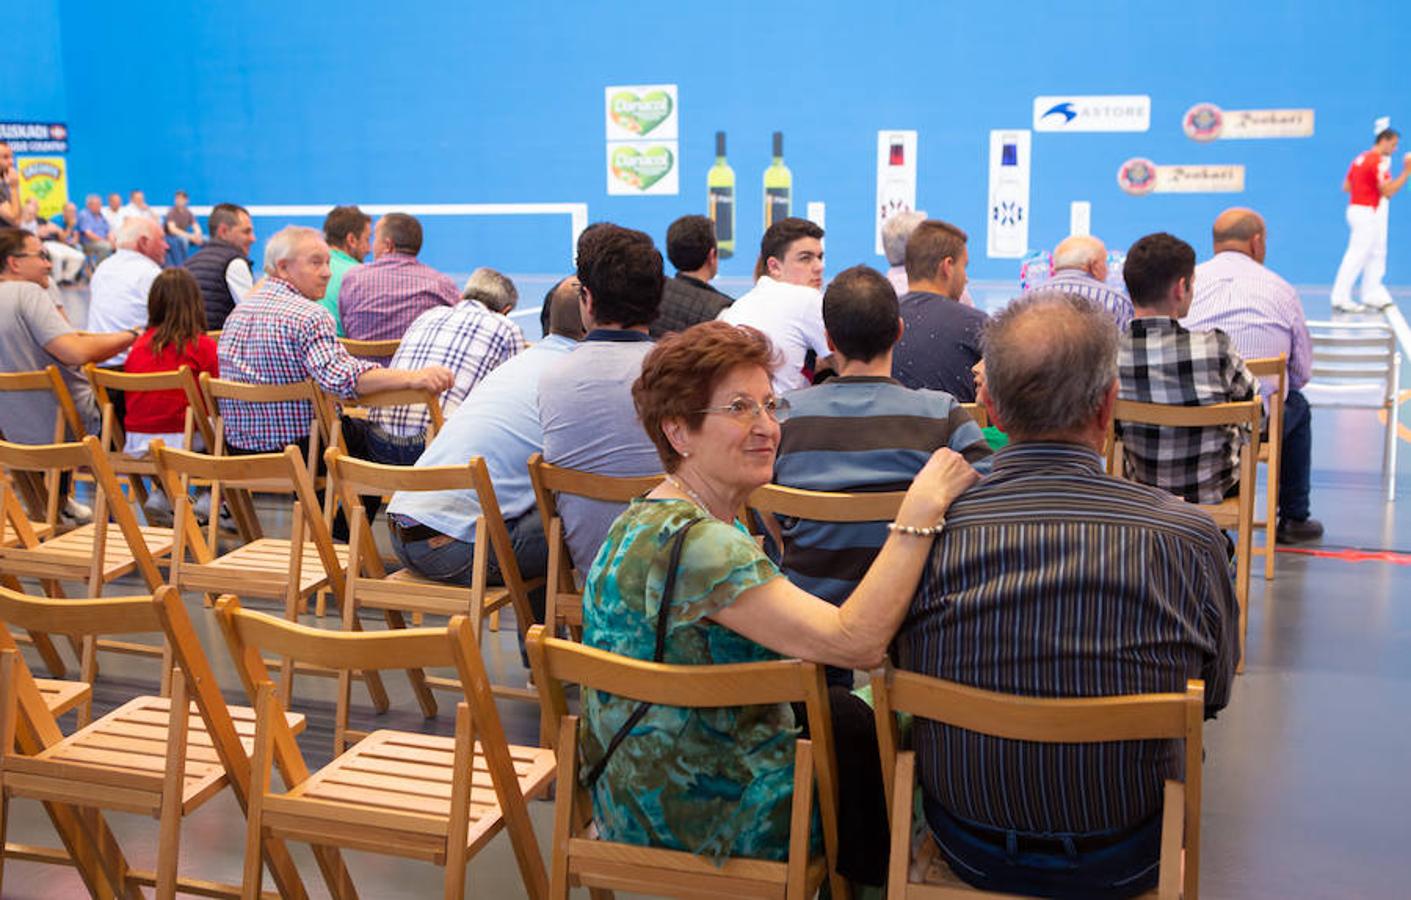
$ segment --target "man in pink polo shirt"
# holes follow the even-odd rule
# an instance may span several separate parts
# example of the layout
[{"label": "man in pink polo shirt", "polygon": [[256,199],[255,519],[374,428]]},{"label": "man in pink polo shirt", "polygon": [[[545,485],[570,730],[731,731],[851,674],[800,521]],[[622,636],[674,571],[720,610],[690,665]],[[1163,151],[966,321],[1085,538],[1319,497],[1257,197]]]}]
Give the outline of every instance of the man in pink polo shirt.
[{"label": "man in pink polo shirt", "polygon": [[[1353,162],[1342,187],[1351,196],[1346,215],[1350,230],[1349,243],[1336,276],[1331,297],[1334,310],[1357,311],[1365,307],[1383,309],[1392,305],[1392,298],[1382,283],[1385,266],[1385,257],[1375,252],[1381,236],[1382,220],[1378,214],[1378,207],[1402,188],[1407,181],[1411,152],[1404,157],[1402,173],[1393,180],[1383,166],[1395,151],[1399,142],[1399,132],[1389,128],[1377,133],[1373,148],[1360,154]],[[1352,301],[1352,286],[1360,275],[1362,279],[1360,303]]]}]

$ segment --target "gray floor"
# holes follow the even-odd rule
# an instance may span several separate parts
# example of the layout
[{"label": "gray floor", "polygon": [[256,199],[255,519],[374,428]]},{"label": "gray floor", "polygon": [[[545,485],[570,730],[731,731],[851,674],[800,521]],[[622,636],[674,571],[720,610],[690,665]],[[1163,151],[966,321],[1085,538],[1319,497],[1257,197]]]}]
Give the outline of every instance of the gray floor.
[{"label": "gray floor", "polygon": [[[1202,854],[1202,892],[1212,898],[1379,898],[1411,895],[1411,860],[1405,850],[1406,810],[1411,807],[1411,689],[1411,477],[1400,478],[1398,504],[1384,502],[1380,477],[1380,426],[1371,413],[1315,410],[1314,511],[1329,529],[1320,549],[1334,553],[1347,548],[1400,551],[1391,561],[1352,562],[1340,557],[1279,553],[1276,581],[1253,580],[1247,673],[1239,679],[1230,707],[1207,727]],[[235,881],[239,876],[244,823],[231,799],[222,796],[189,818],[184,829],[183,872],[196,877]],[[439,870],[432,866],[350,852],[347,862],[364,897],[422,897],[439,893]],[[85,896],[75,874],[59,868],[12,862],[5,867],[5,897],[60,898]],[[487,897],[524,896],[507,839],[501,835],[470,864],[470,894]],[[331,683],[307,677],[296,690],[311,727],[300,743],[312,765],[326,759],[330,742]],[[155,665],[125,658],[111,660],[98,694],[109,705],[155,686]],[[132,864],[149,868],[155,856],[156,823],[140,817],[113,814],[109,818]],[[364,716],[368,724],[449,732],[448,716],[428,724],[417,714],[400,677],[388,678],[395,709],[385,717]],[[496,680],[523,685],[524,677],[509,626],[486,641],[485,650]],[[188,603],[229,698],[238,701],[239,686],[209,615],[190,597]],[[15,802],[10,839],[53,843],[47,820],[34,803]],[[504,702],[500,707],[513,741],[530,742],[536,735],[535,713],[523,704]],[[307,851],[296,847],[296,858],[313,896],[327,896]],[[542,850],[547,857],[551,804],[532,804]]]}]

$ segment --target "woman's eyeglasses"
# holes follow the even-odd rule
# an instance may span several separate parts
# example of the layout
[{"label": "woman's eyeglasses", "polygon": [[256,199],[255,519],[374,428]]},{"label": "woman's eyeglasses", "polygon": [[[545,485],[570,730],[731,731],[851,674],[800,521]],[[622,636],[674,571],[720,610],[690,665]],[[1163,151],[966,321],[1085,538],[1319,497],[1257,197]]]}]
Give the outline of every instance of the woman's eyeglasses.
[{"label": "woman's eyeglasses", "polygon": [[776,422],[781,423],[788,418],[791,408],[789,403],[785,398],[769,397],[762,404],[752,398],[740,397],[733,400],[729,405],[710,407],[697,411],[703,413],[719,413],[727,415],[743,423],[751,422],[763,412]]}]

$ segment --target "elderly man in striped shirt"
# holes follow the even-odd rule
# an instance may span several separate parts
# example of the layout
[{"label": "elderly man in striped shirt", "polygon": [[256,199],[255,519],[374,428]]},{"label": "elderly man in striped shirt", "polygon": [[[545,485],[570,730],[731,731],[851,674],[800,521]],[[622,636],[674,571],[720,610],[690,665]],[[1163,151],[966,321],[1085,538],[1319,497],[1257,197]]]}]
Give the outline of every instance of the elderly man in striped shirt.
[{"label": "elderly man in striped shirt", "polygon": [[[1192,331],[1223,330],[1243,358],[1252,359],[1287,355],[1287,389],[1285,403],[1276,540],[1282,544],[1313,540],[1323,535],[1323,524],[1310,517],[1311,421],[1309,406],[1300,389],[1308,382],[1311,372],[1311,340],[1297,289],[1264,265],[1267,247],[1267,229],[1261,215],[1247,208],[1231,208],[1218,215],[1213,227],[1214,257],[1196,267],[1195,295],[1182,325]],[[1272,380],[1260,386],[1266,399],[1277,386]]]},{"label": "elderly man in striped shirt", "polygon": [[[954,501],[896,645],[900,667],[990,690],[1042,698],[1183,691],[1188,679],[1204,678],[1208,717],[1228,702],[1238,652],[1238,609],[1229,575],[1225,538],[1209,517],[1163,490],[1105,475],[1101,453],[1117,392],[1117,332],[1107,312],[1082,297],[1045,293],[1016,300],[990,322],[984,336],[985,377],[978,393],[991,418],[1012,440],[994,455],[992,472]],[[1040,896],[1129,896],[1156,885],[1163,779],[1181,776],[1180,744],[1158,741],[1044,746],[992,737],[919,720],[914,734],[927,824],[958,877],[986,890]]]},{"label": "elderly man in striped shirt", "polygon": [[1055,290],[1084,297],[1095,302],[1110,312],[1120,330],[1126,327],[1133,316],[1133,305],[1127,293],[1108,284],[1109,270],[1107,263],[1108,252],[1104,243],[1098,238],[1088,235],[1073,235],[1061,241],[1053,251],[1054,274],[1052,278],[1032,289],[1030,293]]}]

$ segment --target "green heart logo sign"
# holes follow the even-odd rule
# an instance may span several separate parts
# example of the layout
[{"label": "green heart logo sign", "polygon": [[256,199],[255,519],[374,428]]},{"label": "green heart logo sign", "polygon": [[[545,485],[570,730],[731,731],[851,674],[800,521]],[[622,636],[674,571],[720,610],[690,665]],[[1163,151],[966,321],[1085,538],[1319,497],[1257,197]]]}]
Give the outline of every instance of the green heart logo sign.
[{"label": "green heart logo sign", "polygon": [[644,97],[630,91],[619,91],[610,98],[609,109],[612,120],[620,127],[640,136],[645,136],[669,117],[673,109],[672,98],[668,93],[659,90],[648,92]]},{"label": "green heart logo sign", "polygon": [[611,167],[614,177],[626,184],[645,191],[670,173],[674,165],[674,154],[667,147],[655,146],[642,151],[630,146],[614,148],[611,159]]}]

